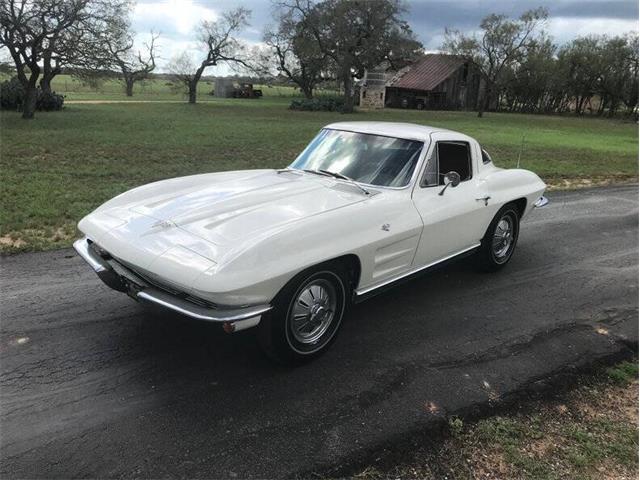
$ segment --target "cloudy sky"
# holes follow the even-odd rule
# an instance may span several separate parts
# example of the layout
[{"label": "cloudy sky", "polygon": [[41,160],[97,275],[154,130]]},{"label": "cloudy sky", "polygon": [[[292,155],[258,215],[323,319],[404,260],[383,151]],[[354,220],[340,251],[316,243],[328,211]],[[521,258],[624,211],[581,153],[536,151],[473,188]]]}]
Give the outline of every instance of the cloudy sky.
[{"label": "cloudy sky", "polygon": [[[405,0],[409,10],[407,18],[412,28],[428,50],[437,50],[442,43],[445,26],[467,31],[476,29],[481,18],[490,13],[502,13],[516,17],[525,10],[539,6],[546,6],[551,13],[546,28],[556,42],[563,43],[579,35],[598,34],[621,34],[631,31],[638,31],[638,0],[430,0]],[[193,28],[202,19],[215,20],[221,12],[243,5],[252,11],[251,25],[241,33],[241,37],[252,44],[260,42],[264,29],[271,22],[272,2],[267,0],[138,0],[133,17],[133,27],[138,33],[138,42],[144,42],[146,32],[152,30],[161,32],[160,48],[161,66],[166,65],[171,58],[181,51],[187,50],[196,55],[193,45]],[[223,66],[209,69],[208,75],[225,74],[229,71]]]}]

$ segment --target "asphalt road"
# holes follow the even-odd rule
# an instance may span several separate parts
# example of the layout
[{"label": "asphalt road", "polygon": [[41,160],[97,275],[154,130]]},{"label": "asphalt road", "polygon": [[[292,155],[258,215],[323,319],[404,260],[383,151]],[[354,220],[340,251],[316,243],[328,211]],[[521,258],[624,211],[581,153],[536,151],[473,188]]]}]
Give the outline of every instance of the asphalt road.
[{"label": "asphalt road", "polygon": [[565,369],[584,365],[626,348],[638,348],[638,189],[633,186],[548,195],[552,204],[532,214],[522,225],[518,249],[508,268],[497,274],[478,274],[462,262],[408,283],[355,307],[331,350],[317,361],[296,369],[277,368],[263,358],[250,333],[227,336],[215,327],[150,310],[105,287],[71,250],[1,258],[1,342],[0,346],[1,478],[48,477],[291,477],[388,445],[429,425],[439,415],[495,404],[524,387]]}]

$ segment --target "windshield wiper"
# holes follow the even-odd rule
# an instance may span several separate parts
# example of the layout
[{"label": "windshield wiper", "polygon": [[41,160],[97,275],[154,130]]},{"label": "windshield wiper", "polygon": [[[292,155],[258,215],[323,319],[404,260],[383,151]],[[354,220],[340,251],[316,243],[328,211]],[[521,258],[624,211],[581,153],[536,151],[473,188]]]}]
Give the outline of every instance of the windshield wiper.
[{"label": "windshield wiper", "polygon": [[325,171],[321,170],[309,169],[305,169],[302,171],[306,172],[311,173],[322,176],[334,176],[329,173]]},{"label": "windshield wiper", "polygon": [[324,174],[332,176],[335,178],[341,179],[346,181],[350,183],[358,188],[364,193],[367,195],[370,195],[370,192],[353,179],[349,177],[337,172],[333,172],[326,170],[319,169],[318,172],[322,172]]}]

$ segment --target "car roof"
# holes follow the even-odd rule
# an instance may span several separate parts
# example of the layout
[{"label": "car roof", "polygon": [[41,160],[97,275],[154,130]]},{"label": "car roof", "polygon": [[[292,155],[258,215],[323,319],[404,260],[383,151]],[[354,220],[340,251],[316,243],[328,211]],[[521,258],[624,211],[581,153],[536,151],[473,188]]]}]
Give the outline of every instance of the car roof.
[{"label": "car roof", "polygon": [[434,127],[409,123],[395,122],[352,121],[354,122],[338,122],[327,125],[323,128],[329,129],[350,131],[354,132],[372,134],[415,140],[426,141],[433,132],[449,132],[453,134],[462,135],[457,132],[441,128]]}]

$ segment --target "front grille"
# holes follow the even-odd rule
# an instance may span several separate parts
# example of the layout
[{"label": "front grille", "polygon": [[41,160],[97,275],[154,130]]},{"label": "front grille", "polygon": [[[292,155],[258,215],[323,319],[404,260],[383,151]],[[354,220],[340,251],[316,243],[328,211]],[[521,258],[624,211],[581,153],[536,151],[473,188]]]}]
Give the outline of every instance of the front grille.
[{"label": "front grille", "polygon": [[218,306],[201,298],[196,297],[184,292],[177,290],[173,287],[157,280],[141,272],[135,267],[118,259],[94,243],[90,246],[101,258],[105,259],[118,275],[122,276],[142,287],[151,286],[184,300],[202,307],[215,309]]}]

